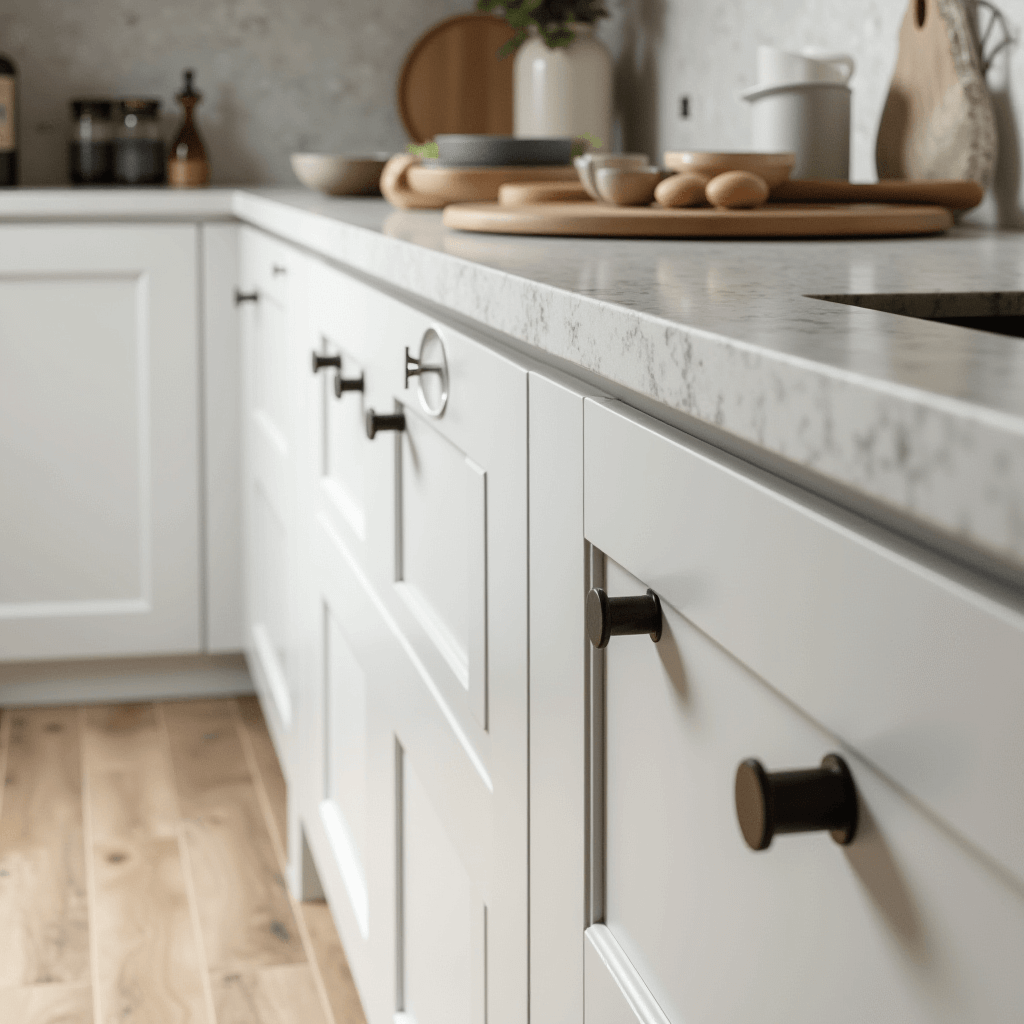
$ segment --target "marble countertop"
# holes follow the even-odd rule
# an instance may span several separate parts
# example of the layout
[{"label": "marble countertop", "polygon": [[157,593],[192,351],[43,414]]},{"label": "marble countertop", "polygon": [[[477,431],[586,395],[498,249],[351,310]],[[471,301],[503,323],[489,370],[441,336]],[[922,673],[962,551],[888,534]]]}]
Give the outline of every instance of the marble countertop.
[{"label": "marble countertop", "polygon": [[777,463],[864,497],[878,506],[1018,571],[1024,568],[1024,340],[833,302],[814,296],[913,293],[913,306],[929,305],[932,294],[983,293],[974,306],[993,313],[1024,313],[1024,234],[961,227],[944,237],[917,239],[798,241],[593,240],[475,235],[445,230],[437,212],[397,211],[374,199],[330,199],[299,189],[135,193],[20,190],[0,195],[0,220],[38,216],[109,217],[117,196],[150,196],[133,204],[123,199],[121,217],[175,216],[200,218],[232,215],[490,327],[538,353],[584,369],[592,379],[659,405],[771,456]]}]

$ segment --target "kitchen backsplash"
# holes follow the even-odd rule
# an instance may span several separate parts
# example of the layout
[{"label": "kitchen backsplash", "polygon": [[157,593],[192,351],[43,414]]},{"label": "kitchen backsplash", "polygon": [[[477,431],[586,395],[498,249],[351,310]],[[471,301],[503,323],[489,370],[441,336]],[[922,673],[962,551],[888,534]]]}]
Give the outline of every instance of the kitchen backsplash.
[{"label": "kitchen backsplash", "polygon": [[[90,0],[89,4],[47,0],[6,0],[0,8],[0,46],[20,64],[23,98],[23,182],[48,185],[66,181],[67,102],[74,96],[130,93],[161,96],[173,122],[179,116],[173,100],[183,66],[197,69],[197,87],[206,95],[198,117],[209,149],[215,183],[292,183],[287,154],[295,150],[347,151],[394,150],[407,144],[395,107],[395,84],[404,53],[427,26],[446,16],[472,9],[472,0],[175,0]],[[875,135],[896,56],[896,42],[906,3],[899,0],[678,0],[608,0],[613,15],[600,32],[617,57],[617,90],[623,145],[656,155],[666,148],[748,148],[750,140],[750,111],[737,94],[753,83],[756,48],[761,43],[849,52],[858,64],[854,78],[852,168],[855,180],[873,180]],[[1000,124],[1001,150],[994,195],[973,217],[988,222],[1023,225],[1018,117],[1024,117],[1024,57],[1015,45],[998,57],[989,76]],[[999,0],[1014,33],[1024,22],[1024,0]],[[684,96],[688,115],[680,116]]]},{"label": "kitchen backsplash", "polygon": [[360,152],[401,148],[407,140],[395,107],[396,81],[405,52],[427,27],[442,18],[471,8],[465,0],[72,0],[4,0],[0,5],[0,50],[9,53],[19,65],[22,96],[22,181],[26,184],[66,183],[68,102],[72,97],[130,94],[161,97],[171,132],[181,113],[174,100],[185,66],[196,69],[196,87],[205,97],[196,114],[211,160],[214,183],[295,183],[287,158],[292,151]]}]

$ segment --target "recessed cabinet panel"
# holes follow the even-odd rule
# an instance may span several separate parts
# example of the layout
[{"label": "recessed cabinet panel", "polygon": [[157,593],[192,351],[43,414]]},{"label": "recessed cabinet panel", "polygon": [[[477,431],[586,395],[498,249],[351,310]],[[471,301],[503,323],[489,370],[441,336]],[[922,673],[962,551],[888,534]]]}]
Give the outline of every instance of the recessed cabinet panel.
[{"label": "recessed cabinet panel", "polygon": [[199,375],[197,325],[196,228],[182,225],[5,225],[0,226],[0,661],[19,661],[199,652],[200,645]]},{"label": "recessed cabinet panel", "polygon": [[[365,407],[362,392],[346,391],[340,398],[335,395],[333,373],[320,372],[324,379],[321,384],[322,422],[324,426],[322,480],[325,498],[336,514],[340,515],[359,540],[365,540],[366,496],[366,458]],[[332,346],[325,349],[326,354],[342,356],[342,375],[346,379],[358,379],[364,375],[364,366],[344,350]]]},{"label": "recessed cabinet panel", "polygon": [[272,295],[262,295],[254,312],[256,323],[251,339],[254,382],[254,413],[262,419],[264,428],[276,433],[283,447],[288,447],[292,429],[290,402],[292,390],[288,387],[290,354],[285,309]]},{"label": "recessed cabinet panel", "polygon": [[367,679],[339,623],[328,607],[324,608],[325,655],[326,677],[325,684],[327,773],[326,786],[327,799],[333,802],[349,834],[357,856],[360,873],[364,874],[366,843]]},{"label": "recessed cabinet panel", "polygon": [[409,411],[406,415],[406,429],[402,437],[400,468],[399,565],[404,597],[464,688],[471,691],[482,708],[486,690],[487,514],[486,473],[435,429],[431,422]]},{"label": "recessed cabinet panel", "polygon": [[[0,616],[31,613],[36,604],[62,605],[67,611],[85,611],[94,602],[149,600],[151,581],[143,555],[149,540],[143,534],[151,498],[149,452],[144,450],[151,409],[146,374],[148,338],[139,329],[139,309],[146,289],[139,276],[55,278],[0,280],[0,477],[3,492],[0,519]],[[99,321],[82,319],[82,311],[94,305],[104,313]],[[74,429],[52,429],[60,422],[74,423]]]},{"label": "recessed cabinet panel", "polygon": [[402,890],[403,1008],[417,1024],[483,1024],[483,906],[475,900],[471,879],[408,758],[404,756],[402,782]]},{"label": "recessed cabinet panel", "polygon": [[289,601],[290,597],[287,529],[263,488],[258,485],[252,491],[253,537],[261,556],[252,564],[253,600],[253,626],[259,640],[260,656],[271,687],[277,713],[285,723],[291,719],[291,703],[288,684],[289,666]]},{"label": "recessed cabinet panel", "polygon": [[[663,601],[663,638],[656,644],[646,635],[613,637],[605,652],[605,925],[672,1024],[694,1021],[715,1024],[761,1019],[807,1024],[892,1020],[919,1024],[981,1022],[1012,1018],[1024,1003],[1024,897],[986,868],[836,740],[818,728]],[[852,844],[842,848],[825,832],[776,836],[768,850],[755,853],[745,844],[737,822],[734,787],[737,765],[756,757],[770,770],[817,767],[832,750],[840,752],[852,768],[860,799],[860,827]],[[647,586],[608,559],[606,592],[619,596],[644,594]]]}]

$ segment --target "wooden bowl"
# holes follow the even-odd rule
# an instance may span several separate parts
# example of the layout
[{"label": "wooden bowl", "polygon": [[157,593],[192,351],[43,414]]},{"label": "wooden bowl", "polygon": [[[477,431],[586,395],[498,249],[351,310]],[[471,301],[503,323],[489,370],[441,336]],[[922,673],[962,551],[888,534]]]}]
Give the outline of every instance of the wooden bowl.
[{"label": "wooden bowl", "polygon": [[720,153],[688,151],[684,152],[665,152],[664,165],[677,172],[694,171],[712,178],[722,173],[735,170],[748,172],[759,176],[771,188],[789,179],[796,162],[795,153]]},{"label": "wooden bowl", "polygon": [[375,154],[363,157],[309,153],[293,153],[290,158],[293,171],[301,183],[314,190],[330,195],[379,195],[379,178],[388,158],[388,154]]}]

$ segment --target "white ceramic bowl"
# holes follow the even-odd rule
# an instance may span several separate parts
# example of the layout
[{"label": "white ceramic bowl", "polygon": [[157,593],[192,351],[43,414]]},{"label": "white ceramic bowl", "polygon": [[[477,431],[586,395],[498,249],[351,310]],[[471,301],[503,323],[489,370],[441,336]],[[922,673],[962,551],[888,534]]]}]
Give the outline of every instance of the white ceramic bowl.
[{"label": "white ceramic bowl", "polygon": [[630,206],[648,205],[653,201],[655,188],[669,173],[651,165],[639,168],[598,167],[595,172],[596,188],[602,200],[615,205]]},{"label": "white ceramic bowl", "polygon": [[588,153],[577,157],[573,161],[580,180],[590,197],[597,201],[604,201],[598,189],[596,179],[597,168],[613,168],[627,170],[641,170],[651,164],[647,154],[637,153],[627,154]]},{"label": "white ceramic bowl", "polygon": [[379,179],[384,166],[390,155],[378,153],[367,156],[351,156],[309,153],[293,153],[290,158],[293,171],[301,183],[314,190],[330,195],[379,195]]}]

